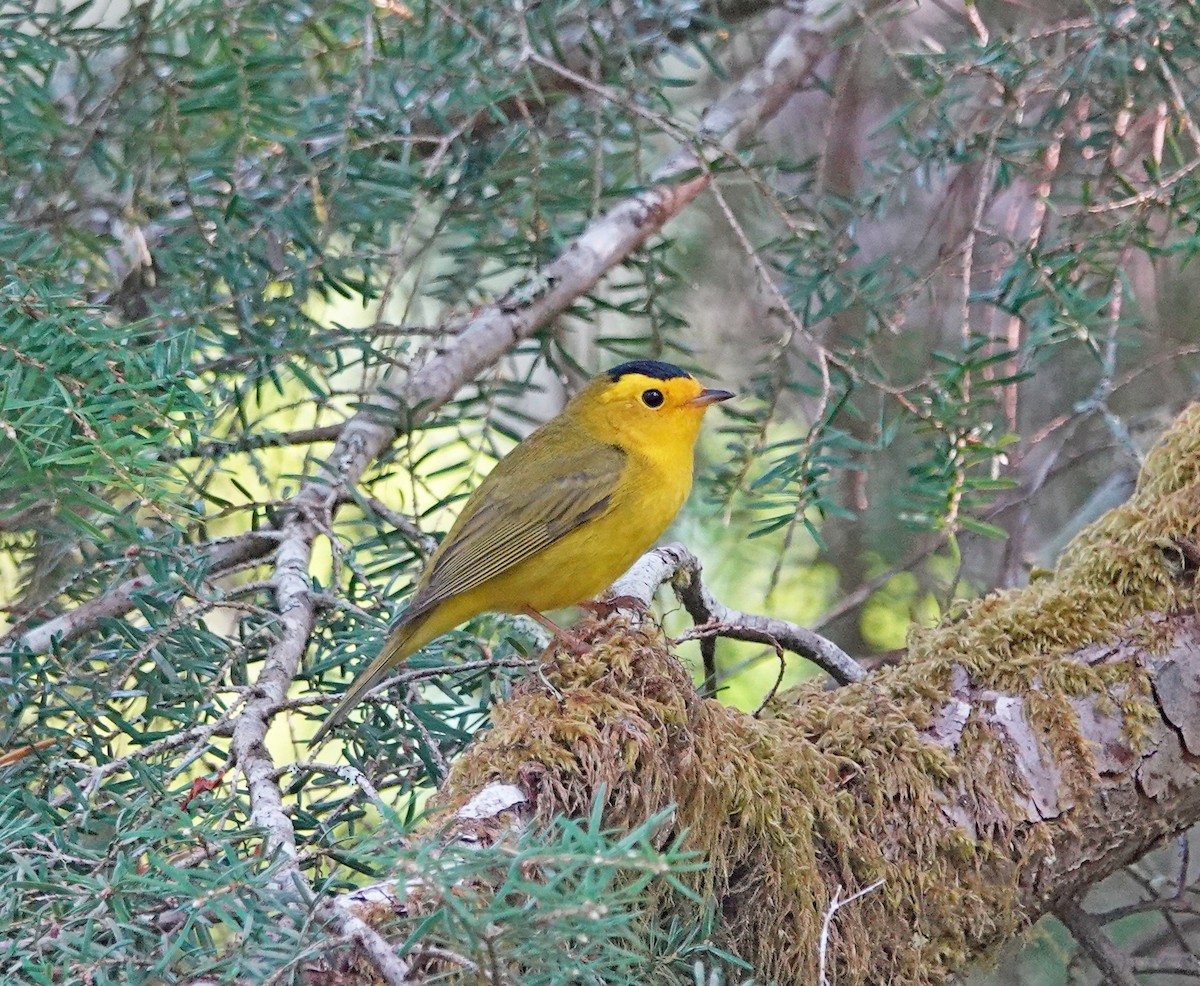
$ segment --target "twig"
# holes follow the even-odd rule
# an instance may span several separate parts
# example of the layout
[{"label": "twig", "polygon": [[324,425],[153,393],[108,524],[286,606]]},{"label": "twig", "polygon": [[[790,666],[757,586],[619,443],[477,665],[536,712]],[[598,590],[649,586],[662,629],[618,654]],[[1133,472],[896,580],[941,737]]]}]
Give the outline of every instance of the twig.
[{"label": "twig", "polygon": [[1192,955],[1175,954],[1156,957],[1139,957],[1132,959],[1131,964],[1134,971],[1142,975],[1170,975],[1183,977],[1200,978],[1200,959]]},{"label": "twig", "polygon": [[939,550],[946,542],[945,534],[934,537],[926,538],[924,542],[907,556],[876,575],[864,581],[837,602],[821,613],[810,628],[815,632],[856,608],[899,573],[909,570]]},{"label": "twig", "polygon": [[277,433],[248,434],[236,439],[216,439],[185,447],[167,447],[158,452],[160,461],[172,462],[188,458],[216,458],[237,453],[263,449],[334,441],[340,433],[343,424],[332,424],[323,426]]},{"label": "twig", "polygon": [[746,613],[727,607],[714,598],[701,581],[701,564],[684,545],[671,544],[649,551],[610,589],[609,596],[615,598],[629,597],[648,606],[659,585],[668,581],[696,624],[719,626],[718,635],[728,638],[780,646],[814,662],[842,685],[862,681],[867,674],[860,665],[829,640],[803,627],[785,620]]},{"label": "twig", "polygon": [[343,933],[355,941],[369,959],[387,986],[410,986],[413,982],[410,975],[411,971],[408,963],[397,955],[393,949],[377,931],[342,904],[338,897],[324,909],[333,916],[333,920]]},{"label": "twig", "polygon": [[285,765],[276,771],[277,777],[289,773],[300,773],[319,772],[329,774],[337,777],[346,784],[355,786],[386,816],[391,809],[383,799],[379,791],[363,771],[351,764],[337,764],[309,760]]},{"label": "twig", "polygon": [[1190,860],[1190,841],[1186,832],[1181,832],[1176,838],[1180,862],[1178,874],[1176,881],[1176,892],[1173,899],[1177,901],[1183,899],[1188,886],[1188,875]]},{"label": "twig", "polygon": [[362,502],[380,517],[389,523],[404,535],[423,555],[428,556],[436,549],[438,542],[433,536],[422,531],[413,519],[394,510],[375,497],[367,496],[362,498]]},{"label": "twig", "polygon": [[[706,109],[697,128],[697,142],[706,148],[705,160],[713,162],[743,144],[783,107],[829,49],[829,39],[833,33],[853,20],[862,6],[883,7],[885,2],[865,4],[846,3],[830,15],[829,5],[819,5],[828,16],[816,24],[808,17],[795,17],[781,32],[764,57],[761,65],[748,72],[734,87]],[[654,171],[652,176],[656,181],[679,175],[701,165],[695,148],[685,147],[679,149]]]},{"label": "twig", "polygon": [[435,784],[440,786],[449,773],[449,766],[436,741],[419,717],[412,709],[411,705],[406,702],[404,708],[425,745],[429,758],[436,770],[436,775],[432,779]]},{"label": "twig", "polygon": [[1101,927],[1095,916],[1083,910],[1077,901],[1069,900],[1059,905],[1054,914],[1066,926],[1080,947],[1100,972],[1107,982],[1115,986],[1138,986],[1130,959],[1116,948]]},{"label": "twig", "polygon": [[1156,897],[1152,899],[1136,901],[1132,903],[1115,907],[1092,915],[1100,924],[1108,924],[1136,914],[1142,914],[1154,912],[1169,913],[1176,913],[1195,916],[1200,916],[1200,909],[1185,897],[1176,897],[1162,898]]},{"label": "twig", "polygon": [[827,976],[827,957],[829,938],[833,918],[840,909],[852,903],[874,891],[884,884],[885,880],[881,879],[843,899],[841,895],[843,888],[839,887],[835,892],[824,914],[819,937],[819,986],[829,986],[829,980]]}]

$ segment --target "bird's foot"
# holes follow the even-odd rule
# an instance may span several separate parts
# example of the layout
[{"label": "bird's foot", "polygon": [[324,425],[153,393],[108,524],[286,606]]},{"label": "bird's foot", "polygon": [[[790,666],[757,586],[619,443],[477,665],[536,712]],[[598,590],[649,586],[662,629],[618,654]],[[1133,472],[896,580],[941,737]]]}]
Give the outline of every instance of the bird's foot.
[{"label": "bird's foot", "polygon": [[555,623],[543,614],[531,607],[523,607],[521,612],[549,631],[553,637],[552,644],[556,642],[566,647],[577,657],[582,657],[591,651],[591,645],[584,641],[578,636]]},{"label": "bird's foot", "polygon": [[599,618],[605,618],[618,611],[625,610],[631,610],[639,612],[645,612],[647,608],[642,600],[632,595],[619,595],[593,600],[588,600],[578,603],[579,607],[593,613]]}]

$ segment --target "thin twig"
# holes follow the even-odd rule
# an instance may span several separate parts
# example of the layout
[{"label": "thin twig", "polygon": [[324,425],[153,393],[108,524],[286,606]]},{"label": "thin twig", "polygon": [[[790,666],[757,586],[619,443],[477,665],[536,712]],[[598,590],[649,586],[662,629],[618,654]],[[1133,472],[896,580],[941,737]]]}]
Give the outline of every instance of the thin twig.
[{"label": "thin twig", "polygon": [[198,458],[211,459],[242,452],[264,449],[335,441],[341,432],[342,423],[277,433],[248,434],[235,439],[215,439],[187,447],[169,447],[159,450],[159,461],[172,462],[188,458]]},{"label": "thin twig", "polygon": [[819,939],[819,986],[829,986],[829,980],[827,976],[827,957],[829,938],[833,918],[839,910],[874,891],[884,884],[885,880],[881,879],[874,883],[861,889],[850,896],[843,899],[841,895],[843,888],[839,887],[835,892],[824,914]]}]

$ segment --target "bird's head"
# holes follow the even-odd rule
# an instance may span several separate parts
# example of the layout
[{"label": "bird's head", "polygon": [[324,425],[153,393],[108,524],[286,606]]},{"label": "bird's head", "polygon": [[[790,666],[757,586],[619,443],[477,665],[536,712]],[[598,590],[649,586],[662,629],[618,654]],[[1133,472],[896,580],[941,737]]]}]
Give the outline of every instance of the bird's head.
[{"label": "bird's head", "polygon": [[573,402],[595,436],[632,451],[660,452],[683,445],[690,449],[694,443],[705,411],[713,404],[734,397],[729,391],[706,389],[690,374],[673,364],[651,360],[636,360],[621,364],[595,377]]}]

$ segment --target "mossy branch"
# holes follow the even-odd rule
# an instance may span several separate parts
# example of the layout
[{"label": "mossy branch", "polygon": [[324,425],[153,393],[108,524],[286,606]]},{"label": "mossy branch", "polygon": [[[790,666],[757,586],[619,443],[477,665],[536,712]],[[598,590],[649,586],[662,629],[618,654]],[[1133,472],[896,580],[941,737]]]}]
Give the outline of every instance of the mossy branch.
[{"label": "mossy branch", "polygon": [[977,601],[960,620],[913,634],[906,661],[834,692],[810,683],[773,700],[761,720],[702,697],[659,635],[617,614],[579,629],[594,642],[590,655],[557,655],[543,670],[549,685],[531,675],[494,712],[494,727],[459,759],[440,795],[430,832],[499,841],[517,824],[541,824],[558,813],[584,815],[600,801],[608,825],[629,828],[671,807],[674,812],[664,843],[682,834],[708,865],[688,878],[700,903],[666,892],[647,906],[659,920],[716,908],[723,944],[749,959],[761,980],[810,985],[820,976],[822,925],[832,903],[884,882],[843,910],[827,933],[827,976],[840,984],[939,984],[1028,924],[1200,818],[1200,626],[1194,610],[1195,567],[1178,544],[1195,545],[1200,528],[1200,404],[1189,409],[1149,456],[1134,497],[1080,534],[1051,578]]}]

